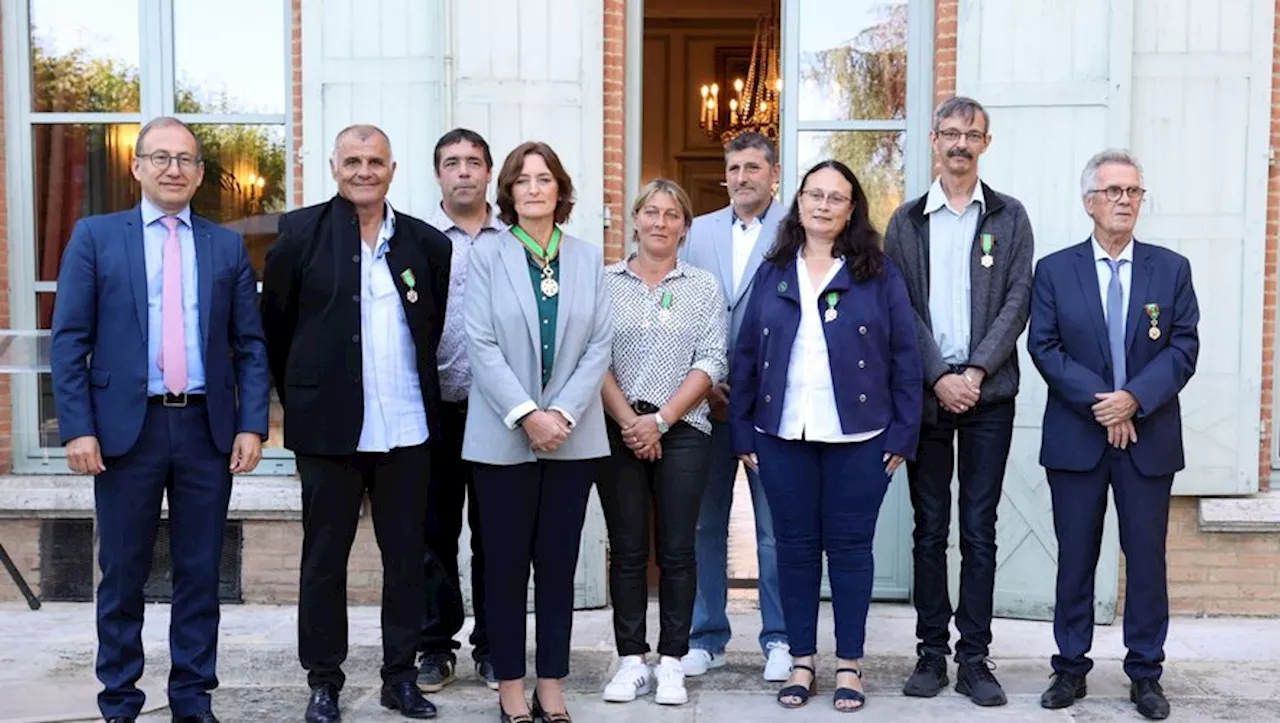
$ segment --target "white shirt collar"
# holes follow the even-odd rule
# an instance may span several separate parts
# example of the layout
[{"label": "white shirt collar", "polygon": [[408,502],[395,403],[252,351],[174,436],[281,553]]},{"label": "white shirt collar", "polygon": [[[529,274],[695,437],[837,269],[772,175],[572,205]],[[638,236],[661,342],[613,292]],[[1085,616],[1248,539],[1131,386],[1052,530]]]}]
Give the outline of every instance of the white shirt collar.
[{"label": "white shirt collar", "polygon": [[[943,188],[939,177],[934,180],[929,190],[924,211],[926,215],[932,214],[947,205],[948,199],[946,192]],[[964,209],[960,209],[961,214],[976,201],[980,205],[979,212],[984,211],[986,204],[981,179],[975,185],[973,193]]]},{"label": "white shirt collar", "polygon": [[[170,215],[160,209],[148,199],[144,196],[141,201],[140,205],[140,209],[144,227],[148,226],[161,218]],[[192,228],[191,217],[191,210],[189,204],[178,213],[173,215],[181,220],[188,228]]]},{"label": "white shirt collar", "polygon": [[[1091,239],[1095,261],[1109,260],[1111,257],[1103,248],[1094,236],[1091,235]],[[1122,251],[1117,260],[1120,261],[1125,261],[1132,265],[1133,261],[1133,251],[1135,241],[1131,239]]]},{"label": "white shirt collar", "polygon": [[[455,228],[461,230],[445,210],[442,202],[435,206],[427,222],[434,227],[442,232]],[[491,229],[499,232],[506,230],[506,225],[499,220],[496,207],[489,204],[489,215],[481,230]]]},{"label": "white shirt collar", "polygon": [[389,201],[384,201],[386,211],[382,225],[377,239],[373,249],[374,258],[379,258],[389,250],[389,241],[395,234],[396,217],[393,209]]}]

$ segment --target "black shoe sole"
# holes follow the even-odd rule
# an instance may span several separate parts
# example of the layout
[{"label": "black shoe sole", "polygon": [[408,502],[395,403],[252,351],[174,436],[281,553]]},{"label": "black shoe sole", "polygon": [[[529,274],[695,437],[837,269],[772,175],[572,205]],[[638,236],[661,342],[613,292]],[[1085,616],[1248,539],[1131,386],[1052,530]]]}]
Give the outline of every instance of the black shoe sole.
[{"label": "black shoe sole", "polygon": [[1002,694],[999,698],[985,701],[980,701],[973,697],[971,687],[967,681],[962,679],[958,679],[955,687],[956,693],[969,697],[972,702],[982,707],[997,707],[1007,705],[1007,696]]},{"label": "black shoe sole", "polygon": [[452,675],[442,680],[433,682],[425,682],[420,679],[416,682],[419,688],[423,693],[438,693],[456,680],[456,676]]},{"label": "black shoe sole", "polygon": [[910,681],[903,687],[903,694],[908,697],[925,698],[931,698],[935,697],[945,689],[950,683],[948,676],[944,675],[939,680],[938,688],[932,689],[911,685]]}]

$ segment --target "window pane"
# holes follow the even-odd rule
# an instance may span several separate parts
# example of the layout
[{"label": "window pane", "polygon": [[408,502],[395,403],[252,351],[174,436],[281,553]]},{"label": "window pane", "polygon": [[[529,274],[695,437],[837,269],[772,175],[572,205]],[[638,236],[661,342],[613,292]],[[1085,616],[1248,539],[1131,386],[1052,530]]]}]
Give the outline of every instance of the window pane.
[{"label": "window pane", "polygon": [[[38,433],[38,445],[42,447],[60,447],[57,417],[52,388],[52,376],[48,373],[36,374]],[[44,330],[51,329],[55,293],[36,293],[36,328]]]},{"label": "window pane", "polygon": [[799,176],[796,186],[807,170],[825,159],[836,159],[848,165],[856,175],[868,198],[871,221],[877,230],[883,233],[894,210],[903,202],[905,193],[905,132],[799,132]]},{"label": "window pane", "polygon": [[908,12],[908,0],[805,0],[800,6],[800,70],[799,115],[801,121],[905,119]]},{"label": "window pane", "polygon": [[130,170],[138,126],[133,124],[111,125],[59,125],[37,124],[32,127],[34,178],[33,200],[37,246],[35,278],[48,281],[56,280],[62,255],[76,220],[84,216],[128,209],[140,202],[140,192]]},{"label": "window pane", "polygon": [[[235,113],[284,114],[286,102],[285,75],[286,43],[284,5],[278,1],[273,3],[260,0],[220,0],[216,2],[175,2],[174,7],[174,48],[177,82],[175,102],[179,113]],[[230,43],[209,42],[210,38],[219,38]]]},{"label": "window pane", "polygon": [[192,203],[194,212],[242,234],[252,262],[260,278],[267,250],[276,237],[278,216],[285,210],[285,127],[281,125],[197,125],[192,128],[202,142],[205,162],[205,178]]},{"label": "window pane", "polygon": [[29,0],[32,80],[32,110],[36,112],[135,112],[139,110],[139,17],[137,0]]}]

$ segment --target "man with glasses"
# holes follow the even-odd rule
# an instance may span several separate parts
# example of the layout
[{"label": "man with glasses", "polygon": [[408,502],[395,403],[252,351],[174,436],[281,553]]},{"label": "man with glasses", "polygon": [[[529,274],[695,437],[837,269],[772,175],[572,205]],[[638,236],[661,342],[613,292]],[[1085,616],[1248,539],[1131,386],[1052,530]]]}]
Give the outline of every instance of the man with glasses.
[{"label": "man with glasses", "polygon": [[466,350],[463,298],[469,254],[476,244],[499,237],[507,229],[485,198],[494,162],[486,139],[470,129],[458,128],[445,133],[436,144],[434,155],[436,173],[443,200],[424,219],[447,236],[453,246],[449,287],[449,311],[446,316],[438,356],[441,392],[441,428],[433,449],[431,482],[428,488],[426,539],[428,549],[426,577],[427,616],[422,634],[418,684],[427,692],[439,691],[454,680],[458,643],[453,639],[466,622],[458,563],[458,550],[465,502],[471,542],[470,573],[474,624],[470,639],[476,675],[495,691],[499,685],[490,660],[484,606],[484,558],[471,464],[461,457],[471,376]]},{"label": "man with glasses", "polygon": [[1131,680],[1130,697],[1141,715],[1156,720],[1167,718],[1171,710],[1160,684],[1169,616],[1165,551],[1173,474],[1185,467],[1179,394],[1194,373],[1198,354],[1198,306],[1188,259],[1172,251],[1133,239],[1145,192],[1139,162],[1126,151],[1110,150],[1093,156],[1081,176],[1084,207],[1094,222],[1092,238],[1043,258],[1036,267],[1027,350],[1050,390],[1043,417],[1040,463],[1047,469],[1058,549],[1054,631],[1059,653],[1052,658],[1053,681],[1040,700],[1044,708],[1066,708],[1085,695],[1094,622],[1094,583],[1110,489],[1114,497],[1126,567],[1124,642],[1129,651],[1122,667]]},{"label": "man with glasses", "polygon": [[132,171],[143,192],[139,208],[77,222],[62,260],[52,333],[52,377],[60,431],[72,472],[93,476],[101,577],[97,592],[99,708],[107,722],[134,722],[146,698],[136,685],[143,672],[144,586],[149,576],[163,499],[167,498],[173,578],[168,696],[174,722],[216,723],[209,694],[217,685],[216,653],[219,617],[219,567],[233,475],[255,469],[268,428],[268,366],[257,302],[256,279],[240,236],[193,214],[189,204],[204,177],[200,143],[188,127],[176,118],[162,117],[148,122],[138,134]]},{"label": "man with glasses", "polygon": [[1008,701],[989,664],[996,557],[996,518],[1013,431],[1015,397],[1020,384],[1015,343],[1027,323],[1034,242],[1031,223],[1020,201],[993,190],[979,179],[978,160],[990,145],[990,116],[976,100],[955,96],[936,109],[931,137],[940,173],[927,194],[898,208],[885,234],[885,251],[902,269],[916,316],[925,387],[923,421],[916,461],[908,464],[909,489],[914,510],[914,603],[917,613],[918,663],[903,688],[907,696],[932,697],[948,684],[946,657],[950,652],[950,624],[953,614],[948,587],[947,543],[951,518],[955,439],[959,437],[958,488],[961,563],[960,596],[953,616],[960,636],[955,648],[956,690],[981,706],[1002,706]]}]

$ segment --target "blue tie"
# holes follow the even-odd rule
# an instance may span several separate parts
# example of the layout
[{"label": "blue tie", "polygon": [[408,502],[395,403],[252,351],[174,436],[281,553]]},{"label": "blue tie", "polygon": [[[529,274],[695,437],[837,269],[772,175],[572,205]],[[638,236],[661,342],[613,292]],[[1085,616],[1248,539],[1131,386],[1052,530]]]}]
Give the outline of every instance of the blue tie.
[{"label": "blue tie", "polygon": [[1125,260],[1105,259],[1112,270],[1107,292],[1107,326],[1113,371],[1114,390],[1120,390],[1127,381],[1124,336],[1125,338],[1123,297],[1120,270]]}]

